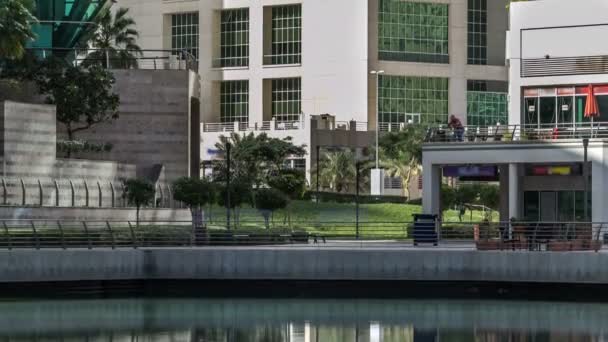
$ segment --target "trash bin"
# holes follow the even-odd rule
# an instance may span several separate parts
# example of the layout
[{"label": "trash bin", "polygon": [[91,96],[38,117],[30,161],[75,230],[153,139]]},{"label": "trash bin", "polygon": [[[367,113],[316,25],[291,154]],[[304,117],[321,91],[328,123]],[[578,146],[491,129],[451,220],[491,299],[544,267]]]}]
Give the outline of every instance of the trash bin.
[{"label": "trash bin", "polygon": [[438,215],[418,214],[414,214],[413,216],[414,222],[413,233],[413,237],[414,247],[421,243],[433,244],[434,246],[438,246],[438,236],[436,226]]}]

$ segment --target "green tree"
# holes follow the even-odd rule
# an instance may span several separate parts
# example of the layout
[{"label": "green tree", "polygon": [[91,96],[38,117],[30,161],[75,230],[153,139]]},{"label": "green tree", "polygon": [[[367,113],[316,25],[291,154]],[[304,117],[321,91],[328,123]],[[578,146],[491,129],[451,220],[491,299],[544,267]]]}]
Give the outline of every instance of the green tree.
[{"label": "green tree", "polygon": [[422,145],[424,141],[426,132],[424,127],[417,125],[407,125],[402,131],[385,134],[380,140],[380,144],[384,157],[383,165],[387,168],[387,173],[393,177],[400,177],[402,181],[404,195],[409,198],[409,184],[412,177],[420,172],[422,157]]},{"label": "green tree", "polygon": [[42,94],[46,95],[47,103],[56,105],[57,115],[57,120],[65,125],[69,141],[74,141],[74,134],[80,131],[88,129],[97,124],[113,120],[118,118],[119,96],[113,92],[112,88],[115,80],[111,73],[97,66],[92,66],[85,68],[68,64],[56,59],[52,59],[43,63],[36,76],[36,82]]},{"label": "green tree", "polygon": [[135,29],[136,23],[131,17],[127,16],[129,9],[120,7],[113,15],[110,9],[105,10],[97,17],[96,22],[97,26],[89,42],[96,50],[90,53],[83,62],[84,66],[96,65],[100,65],[106,68],[137,68],[137,57],[142,56],[142,51],[137,42],[139,35],[138,31]]},{"label": "green tree", "polygon": [[124,191],[123,195],[127,200],[130,205],[134,205],[136,208],[136,224],[139,228],[140,216],[140,209],[142,206],[149,205],[154,199],[155,194],[155,190],[154,185],[150,182],[144,179],[129,179],[124,182]]},{"label": "green tree", "polygon": [[319,169],[319,182],[321,187],[330,189],[332,191],[340,193],[347,193],[354,189],[356,174],[356,166],[354,153],[350,150],[341,150],[337,151],[329,151],[324,153],[320,161]]},{"label": "green tree", "polygon": [[307,183],[304,172],[299,170],[285,169],[277,172],[270,177],[268,181],[269,186],[280,191],[288,197],[289,201],[286,209],[285,217],[285,221],[288,221],[291,227],[291,214],[290,205],[292,201],[302,199],[307,187]]},{"label": "green tree", "polygon": [[196,213],[200,211],[203,206],[211,202],[214,197],[214,187],[205,179],[201,179],[186,177],[179,177],[173,184],[173,196],[174,200],[182,202],[190,209],[193,227],[196,228],[197,223],[195,219]]},{"label": "green tree", "polygon": [[33,3],[31,0],[0,0],[0,60],[6,59],[10,60],[19,59],[24,55],[27,42],[37,38],[32,29],[32,23],[37,22],[36,18],[32,15]]},{"label": "green tree", "polygon": [[[245,204],[252,203],[251,192],[252,188],[250,183],[240,179],[235,179],[231,180],[230,189],[230,206],[229,210],[232,210],[234,219],[232,223],[233,223],[235,230],[240,225],[240,208]],[[228,190],[225,182],[218,185],[219,193],[217,197],[218,206],[227,207],[226,199]]]},{"label": "green tree", "polygon": [[288,202],[287,196],[280,191],[276,189],[268,188],[258,189],[255,193],[255,203],[256,209],[258,209],[264,218],[266,228],[268,229],[270,226],[269,222],[271,216],[276,210],[283,209],[287,206]]}]

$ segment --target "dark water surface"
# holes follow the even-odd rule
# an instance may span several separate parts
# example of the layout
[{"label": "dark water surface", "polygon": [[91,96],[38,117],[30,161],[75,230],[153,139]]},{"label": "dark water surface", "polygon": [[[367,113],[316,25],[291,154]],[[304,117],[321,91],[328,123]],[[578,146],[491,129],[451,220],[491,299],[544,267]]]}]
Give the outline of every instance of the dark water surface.
[{"label": "dark water surface", "polygon": [[289,341],[294,342],[367,342],[486,341],[490,342],[593,341],[608,341],[608,304],[489,301],[409,300],[253,299],[108,299],[104,300],[8,301],[0,302],[0,341],[107,341],[118,342],[169,341],[200,342],[204,341],[265,342]]}]

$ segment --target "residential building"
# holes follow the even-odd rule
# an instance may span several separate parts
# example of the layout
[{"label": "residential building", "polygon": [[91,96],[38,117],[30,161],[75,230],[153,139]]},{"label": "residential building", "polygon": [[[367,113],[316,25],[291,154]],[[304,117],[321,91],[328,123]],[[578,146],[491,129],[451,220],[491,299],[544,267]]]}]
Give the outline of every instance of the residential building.
[{"label": "residential building", "polygon": [[[306,144],[311,150],[304,163],[293,161],[312,171],[317,146],[326,146],[313,140],[312,129],[347,130],[359,132],[360,146],[373,147],[375,135],[362,132],[397,130],[405,124],[421,122],[435,124],[447,123],[448,114],[455,114],[465,123],[486,124],[507,123],[507,69],[505,65],[505,34],[507,26],[507,11],[502,1],[496,0],[331,0],[203,0],[177,1],[155,0],[118,0],[118,6],[128,7],[140,31],[139,44],[145,49],[173,49],[186,50],[198,58],[201,81],[202,159],[208,160],[216,157],[215,144],[219,135],[235,132],[265,132],[277,136],[293,136],[296,143]],[[335,125],[311,124],[311,116],[330,114]],[[383,74],[370,75],[371,70],[384,70]],[[376,119],[379,107],[379,126]]]},{"label": "residential building", "polygon": [[577,1],[555,0],[548,1],[519,2],[511,4],[507,56],[509,63],[509,124],[487,128],[465,127],[463,142],[455,141],[449,132],[439,132],[423,147],[425,176],[423,205],[425,212],[438,214],[441,210],[440,182],[447,166],[463,166],[478,175],[489,166],[497,166],[498,172],[494,174],[501,181],[501,220],[512,218],[534,221],[555,222],[589,221],[607,222],[605,182],[608,176],[608,147],[605,140],[608,136],[608,69],[605,62],[608,58],[608,48],[599,42],[608,34],[608,3],[602,0]]}]

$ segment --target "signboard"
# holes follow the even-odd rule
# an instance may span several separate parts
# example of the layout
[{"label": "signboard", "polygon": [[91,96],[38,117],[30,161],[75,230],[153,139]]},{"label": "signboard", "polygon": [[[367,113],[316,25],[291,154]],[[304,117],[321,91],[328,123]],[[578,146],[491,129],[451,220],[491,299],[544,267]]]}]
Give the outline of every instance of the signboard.
[{"label": "signboard", "polygon": [[210,155],[219,155],[223,154],[221,150],[216,149],[212,149],[210,148],[208,149],[207,150],[207,154]]},{"label": "signboard", "polygon": [[463,181],[498,181],[498,169],[496,166],[478,165],[472,165],[470,166],[447,166],[443,168],[443,176],[446,177],[458,178]]}]

